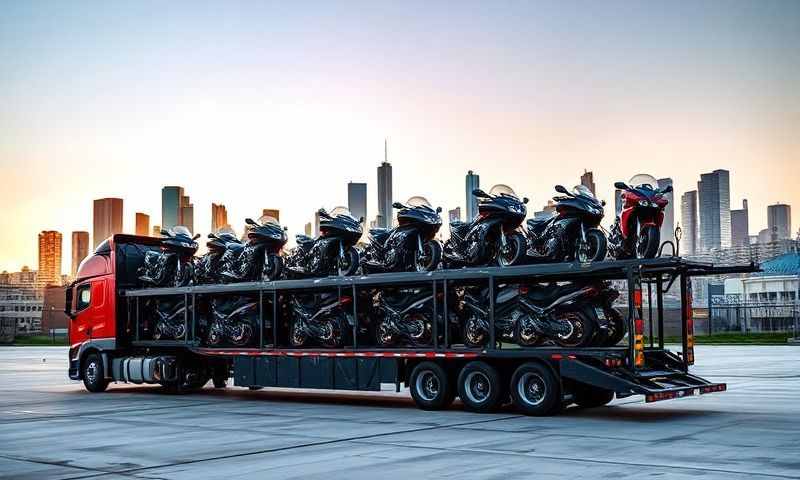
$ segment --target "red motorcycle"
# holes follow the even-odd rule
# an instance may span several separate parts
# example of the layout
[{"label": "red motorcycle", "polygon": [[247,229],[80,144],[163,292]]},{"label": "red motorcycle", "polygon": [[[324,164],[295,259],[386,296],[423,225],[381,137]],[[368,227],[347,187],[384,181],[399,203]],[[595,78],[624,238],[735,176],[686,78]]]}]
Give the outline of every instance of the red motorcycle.
[{"label": "red motorcycle", "polygon": [[648,183],[644,182],[634,186],[630,186],[623,182],[615,182],[615,188],[622,190],[622,197],[623,203],[621,212],[611,229],[609,239],[611,255],[617,259],[640,258],[653,258],[657,255],[660,244],[660,230],[664,217],[664,209],[669,203],[665,195],[673,190],[671,185],[661,189],[657,188],[656,183]]}]

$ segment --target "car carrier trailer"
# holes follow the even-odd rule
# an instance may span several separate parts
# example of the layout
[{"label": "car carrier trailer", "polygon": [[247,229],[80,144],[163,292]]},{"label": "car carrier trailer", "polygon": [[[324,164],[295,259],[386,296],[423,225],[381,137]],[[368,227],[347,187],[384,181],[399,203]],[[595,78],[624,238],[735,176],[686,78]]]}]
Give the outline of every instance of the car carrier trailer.
[{"label": "car carrier trailer", "polygon": [[[718,267],[677,257],[585,263],[563,263],[400,273],[165,288],[140,288],[135,276],[144,251],[158,247],[158,239],[115,234],[82,263],[76,281],[68,288],[66,305],[70,321],[69,377],[83,382],[90,391],[103,391],[110,382],[155,383],[177,390],[200,388],[211,378],[218,389],[232,376],[235,386],[378,391],[384,383],[407,386],[418,407],[431,410],[446,408],[457,395],[469,410],[490,411],[509,400],[524,414],[549,415],[572,403],[585,407],[601,406],[616,398],[642,394],[647,402],[725,391],[725,383],[713,383],[688,372],[695,359],[691,277],[757,271],[756,266]],[[627,333],[623,341],[612,347],[563,348],[554,346],[520,347],[501,342],[494,335],[494,290],[501,283],[541,283],[615,279],[624,282]],[[442,317],[444,322],[433,321],[431,345],[425,348],[379,348],[359,341],[359,320],[364,314],[359,302],[365,292],[408,286],[429,288],[433,295],[433,318]],[[280,306],[284,297],[324,291],[348,297],[355,320],[349,344],[342,348],[289,348]],[[245,295],[258,300],[258,335],[248,347],[208,347],[199,331],[203,303],[210,297]],[[489,341],[485,348],[467,348],[455,339],[449,313],[455,306],[448,305],[452,289],[477,284],[488,287]],[[182,319],[185,332],[179,341],[149,338],[153,319],[145,306],[149,300],[171,298],[183,301]],[[680,293],[681,348],[674,353],[664,346],[664,294],[675,289]],[[647,316],[643,310],[643,286],[648,295]]]}]

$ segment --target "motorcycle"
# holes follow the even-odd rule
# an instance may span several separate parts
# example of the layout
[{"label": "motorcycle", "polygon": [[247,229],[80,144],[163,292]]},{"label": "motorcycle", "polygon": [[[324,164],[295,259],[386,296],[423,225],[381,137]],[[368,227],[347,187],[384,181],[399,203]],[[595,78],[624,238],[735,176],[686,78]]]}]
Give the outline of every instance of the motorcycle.
[{"label": "motorcycle", "polygon": [[440,216],[441,206],[434,210],[424,197],[414,196],[404,204],[397,202],[392,205],[397,210],[398,225],[392,229],[382,228],[370,228],[370,242],[364,250],[362,268],[365,273],[408,271],[434,271],[441,261],[442,251],[442,244],[434,237],[443,223]]},{"label": "motorcycle", "polygon": [[444,244],[444,263],[446,268],[469,266],[484,266],[496,262],[502,267],[520,264],[524,261],[527,248],[525,236],[518,230],[525,218],[527,198],[519,199],[511,188],[505,185],[496,185],[487,193],[479,189],[473,190],[472,194],[479,199],[477,216],[469,222],[450,221],[451,236]]},{"label": "motorcycle", "polygon": [[186,336],[186,305],[182,296],[178,298],[159,299],[155,300],[155,310],[157,319],[153,330],[152,337],[153,340],[162,340],[166,339],[175,340],[183,340]]},{"label": "motorcycle", "polygon": [[320,219],[320,235],[316,238],[300,234],[296,235],[297,247],[293,249],[286,260],[287,274],[315,277],[333,275],[346,276],[355,275],[360,265],[360,255],[355,245],[361,237],[363,219],[355,219],[346,207],[337,207],[329,213],[322,208],[318,212]]},{"label": "motorcycle", "polygon": [[599,227],[604,211],[605,202],[597,199],[587,187],[578,184],[570,193],[562,185],[556,185],[555,190],[563,195],[554,197],[556,212],[552,217],[545,219],[529,219],[527,225],[530,258],[535,261],[559,262],[576,260],[582,262],[600,261],[604,259],[608,248],[606,236]]},{"label": "motorcycle", "polygon": [[198,248],[197,239],[200,235],[192,236],[188,229],[181,225],[169,230],[162,230],[161,247],[159,251],[150,250],[145,253],[143,265],[138,269],[139,279],[147,285],[156,287],[177,286],[177,287],[190,285],[194,280],[194,266],[193,257]]},{"label": "motorcycle", "polygon": [[[650,183],[645,181],[634,186],[630,186],[623,182],[615,182],[615,188],[622,190],[622,210],[611,229],[610,237],[611,253],[616,259],[639,258],[653,258],[657,255],[660,244],[660,230],[664,217],[664,211],[669,202],[664,196],[672,191],[671,184],[662,189],[654,187],[655,182]],[[638,179],[634,176],[632,183]]]},{"label": "motorcycle", "polygon": [[[495,295],[495,340],[516,343],[521,346],[537,346],[549,341],[566,348],[583,347],[591,345],[598,331],[607,331],[607,321],[597,316],[595,306],[604,290],[594,285],[583,286],[574,284],[555,285],[500,285]],[[465,319],[463,334],[465,346],[472,348],[483,347],[488,344],[490,331],[488,305],[488,288],[474,287],[465,292],[462,307]]]},{"label": "motorcycle", "polygon": [[206,244],[208,250],[206,254],[197,259],[195,267],[196,284],[212,284],[221,283],[223,279],[221,273],[223,265],[222,259],[226,251],[245,247],[242,243],[235,235],[232,230],[225,229],[208,235],[209,240]]},{"label": "motorcycle", "polygon": [[226,245],[226,250],[221,259],[222,264],[221,277],[226,282],[272,281],[278,279],[283,271],[284,263],[283,258],[280,253],[287,240],[285,228],[279,225],[273,217],[264,216],[257,222],[249,218],[245,219],[249,229],[246,234],[247,241],[244,245],[233,243]]},{"label": "motorcycle", "polygon": [[[206,341],[208,345],[215,346],[222,344],[226,340],[235,346],[244,346],[249,344],[254,338],[255,327],[258,323],[259,310],[257,301],[245,296],[238,296],[231,299],[212,299],[210,306],[212,321],[209,327]],[[272,327],[265,322],[264,328]]]},{"label": "motorcycle", "polygon": [[421,346],[430,345],[432,338],[433,316],[433,295],[428,289],[420,288],[400,288],[392,290],[384,290],[377,293],[374,318],[378,319],[374,327],[374,334],[377,345],[382,347],[399,345],[408,346]]},{"label": "motorcycle", "polygon": [[348,344],[352,334],[352,330],[355,320],[348,306],[352,304],[352,297],[346,296],[340,296],[336,293],[320,293],[322,294],[300,295],[293,296],[290,302],[291,320],[289,327],[289,340],[292,347],[302,347],[315,343],[323,347],[334,348],[339,348]]}]

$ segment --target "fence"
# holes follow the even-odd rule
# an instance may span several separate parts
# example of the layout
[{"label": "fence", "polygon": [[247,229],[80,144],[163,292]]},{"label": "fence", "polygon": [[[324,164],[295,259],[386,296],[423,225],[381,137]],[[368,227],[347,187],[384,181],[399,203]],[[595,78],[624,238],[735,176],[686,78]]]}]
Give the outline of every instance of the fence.
[{"label": "fence", "polygon": [[738,296],[723,296],[712,296],[709,317],[709,323],[710,333],[739,332],[743,333],[756,332],[792,332],[795,338],[800,334],[800,303],[796,301],[741,301]]}]

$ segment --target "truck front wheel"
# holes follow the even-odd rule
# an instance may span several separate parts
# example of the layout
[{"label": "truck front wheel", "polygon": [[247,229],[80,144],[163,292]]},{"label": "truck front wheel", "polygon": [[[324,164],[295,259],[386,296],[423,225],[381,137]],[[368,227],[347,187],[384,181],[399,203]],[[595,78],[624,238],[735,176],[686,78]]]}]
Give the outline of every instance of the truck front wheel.
[{"label": "truck front wheel", "polygon": [[102,358],[99,354],[92,353],[85,358],[82,365],[82,376],[85,387],[88,391],[95,393],[105,391],[109,382],[105,379],[104,366]]}]

